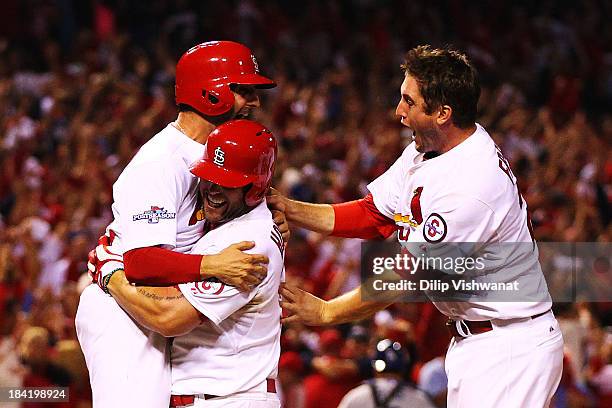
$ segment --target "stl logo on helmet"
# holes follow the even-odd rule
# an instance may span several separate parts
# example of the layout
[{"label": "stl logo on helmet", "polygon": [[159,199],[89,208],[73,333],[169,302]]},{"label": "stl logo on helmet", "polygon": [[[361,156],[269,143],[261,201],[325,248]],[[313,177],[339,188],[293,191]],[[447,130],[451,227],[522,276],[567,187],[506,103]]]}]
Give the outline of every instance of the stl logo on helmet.
[{"label": "stl logo on helmet", "polygon": [[218,147],[214,150],[214,154],[213,163],[219,166],[223,166],[224,164],[225,157],[225,152],[219,147]]}]

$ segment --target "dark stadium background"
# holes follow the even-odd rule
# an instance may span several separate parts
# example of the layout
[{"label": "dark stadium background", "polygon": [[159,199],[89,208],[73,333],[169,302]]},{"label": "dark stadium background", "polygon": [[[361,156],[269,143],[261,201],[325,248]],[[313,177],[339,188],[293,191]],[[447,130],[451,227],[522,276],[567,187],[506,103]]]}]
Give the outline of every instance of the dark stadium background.
[{"label": "dark stadium background", "polygon": [[[403,52],[417,44],[452,45],[466,51],[478,67],[483,85],[478,121],[487,128],[511,162],[530,210],[539,242],[610,242],[612,107],[612,3],[608,1],[298,1],[137,1],[3,0],[0,15],[0,327],[0,386],[69,385],[72,407],[91,406],[87,373],[75,335],[74,320],[80,287],[86,282],[86,256],[111,218],[111,185],[138,147],[175,117],[173,94],[174,65],[181,53],[196,43],[218,39],[238,40],[253,48],[263,73],[273,77],[280,86],[263,94],[263,108],[256,118],[271,127],[282,143],[275,186],[292,197],[313,202],[339,202],[363,197],[366,185],[394,162],[410,138],[392,112],[398,100]],[[443,401],[444,379],[441,361],[448,338],[442,316],[429,304],[400,304],[357,326],[348,325],[322,330],[292,325],[283,328],[280,378],[285,407],[335,407],[342,395],[368,375],[361,363],[377,338],[388,337],[402,342],[412,354],[406,377]],[[577,301],[554,306],[567,343],[564,375],[553,407],[612,407],[612,344],[610,303]],[[287,249],[287,278],[327,299],[350,289],[359,283],[359,241],[326,238],[295,229]],[[591,269],[595,289],[610,289],[610,264],[603,261]],[[563,266],[551,261],[546,273]],[[119,342],[100,352],[111,352]]]}]

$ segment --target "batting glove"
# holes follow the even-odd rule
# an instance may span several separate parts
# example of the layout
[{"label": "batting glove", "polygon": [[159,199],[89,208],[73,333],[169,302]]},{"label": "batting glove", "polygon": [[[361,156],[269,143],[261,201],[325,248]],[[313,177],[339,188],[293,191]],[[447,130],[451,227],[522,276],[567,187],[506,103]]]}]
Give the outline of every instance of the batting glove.
[{"label": "batting glove", "polygon": [[113,273],[124,268],[123,258],[112,246],[111,240],[112,239],[105,235],[98,240],[98,246],[88,254],[88,271],[93,283],[96,283],[105,293],[110,294],[107,287],[109,281]]}]

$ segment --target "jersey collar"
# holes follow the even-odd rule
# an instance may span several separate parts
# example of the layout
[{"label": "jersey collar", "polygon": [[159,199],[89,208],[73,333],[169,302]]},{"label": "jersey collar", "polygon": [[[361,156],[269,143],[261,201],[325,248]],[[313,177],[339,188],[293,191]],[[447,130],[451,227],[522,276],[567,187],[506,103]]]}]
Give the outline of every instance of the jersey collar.
[{"label": "jersey collar", "polygon": [[423,166],[429,163],[437,163],[458,156],[469,154],[481,148],[487,139],[488,134],[482,126],[476,123],[476,130],[462,142],[447,152],[427,160],[423,160],[423,153],[416,152],[415,144],[413,143],[412,147],[417,155],[413,158],[414,168]]}]

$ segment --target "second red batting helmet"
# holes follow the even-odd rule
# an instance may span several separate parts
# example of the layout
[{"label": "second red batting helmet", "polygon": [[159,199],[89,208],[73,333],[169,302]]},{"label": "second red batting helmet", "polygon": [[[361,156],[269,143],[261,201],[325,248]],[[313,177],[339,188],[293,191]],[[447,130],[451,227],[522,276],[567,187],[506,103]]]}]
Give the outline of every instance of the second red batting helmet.
[{"label": "second red batting helmet", "polygon": [[277,152],[277,142],[271,131],[255,121],[240,119],[229,121],[217,127],[209,136],[206,144],[204,156],[190,167],[191,173],[202,179],[206,180],[224,187],[233,188],[246,186],[252,184],[245,197],[245,201],[248,206],[255,206],[263,200],[272,180]]},{"label": "second red batting helmet", "polygon": [[215,116],[224,114],[230,111],[234,104],[234,97],[229,85],[236,84],[251,85],[261,88],[270,88],[276,86],[275,82],[268,78],[259,74],[258,64],[250,49],[243,45],[232,41],[213,41],[196,45],[183,54],[176,66],[176,77],[175,96],[176,104],[186,104],[204,115]]}]

